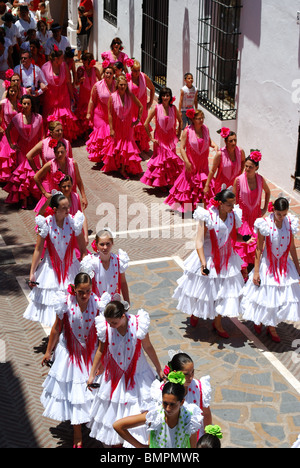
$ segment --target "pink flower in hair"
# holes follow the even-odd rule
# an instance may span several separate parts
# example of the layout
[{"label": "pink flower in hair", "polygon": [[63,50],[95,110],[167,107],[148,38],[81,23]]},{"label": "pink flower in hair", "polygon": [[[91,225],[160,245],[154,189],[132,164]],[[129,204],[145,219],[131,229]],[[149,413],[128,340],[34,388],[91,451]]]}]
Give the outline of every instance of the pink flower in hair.
[{"label": "pink flower in hair", "polygon": [[11,83],[10,81],[6,80],[4,80],[2,84],[2,86],[6,89],[8,89],[10,87]]},{"label": "pink flower in hair", "polygon": [[8,80],[9,79],[14,75],[14,70],[10,69],[8,69],[5,74],[5,76]]},{"label": "pink flower in hair", "polygon": [[105,59],[102,63],[102,67],[103,69],[107,68],[110,64],[110,61],[107,59]]},{"label": "pink flower in hair", "polygon": [[128,58],[126,61],[126,65],[131,68],[134,66],[134,59]]},{"label": "pink flower in hair", "polygon": [[65,175],[61,170],[57,170],[55,173],[54,172],[52,176],[54,183],[56,183],[58,186],[60,182],[64,179]]},{"label": "pink flower in hair", "polygon": [[127,82],[130,82],[132,78],[130,73],[126,73],[126,76]]},{"label": "pink flower in hair", "polygon": [[262,155],[260,151],[259,150],[255,150],[250,153],[250,159],[257,163],[262,159]]},{"label": "pink flower in hair", "polygon": [[220,134],[222,138],[226,139],[229,135],[231,131],[230,129],[226,127],[222,127]]},{"label": "pink flower in hair", "polygon": [[52,122],[57,120],[58,119],[54,116],[56,115],[49,115],[47,118],[47,122]]},{"label": "pink flower in hair", "polygon": [[95,66],[96,64],[96,59],[95,61],[94,59],[90,61],[89,66],[91,68]]},{"label": "pink flower in hair", "polygon": [[109,54],[106,52],[105,52],[101,54],[101,58],[104,60],[109,60]]},{"label": "pink flower in hair", "polygon": [[166,377],[171,371],[171,368],[170,367],[166,365],[163,372]]},{"label": "pink flower in hair", "polygon": [[274,207],[273,202],[269,202],[268,207],[268,212],[271,213],[274,211]]},{"label": "pink flower in hair", "polygon": [[195,116],[195,110],[193,109],[189,109],[186,111],[186,115],[189,119],[193,120]]}]

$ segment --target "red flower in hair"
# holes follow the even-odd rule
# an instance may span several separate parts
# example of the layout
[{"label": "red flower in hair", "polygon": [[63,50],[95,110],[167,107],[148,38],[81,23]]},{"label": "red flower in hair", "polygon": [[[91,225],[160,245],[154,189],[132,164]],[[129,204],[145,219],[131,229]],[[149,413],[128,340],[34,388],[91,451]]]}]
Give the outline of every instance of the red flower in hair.
[{"label": "red flower in hair", "polygon": [[254,161],[254,162],[258,162],[262,159],[262,155],[260,151],[259,150],[255,150],[250,153],[250,159]]},{"label": "red flower in hair", "polygon": [[95,61],[94,59],[90,61],[89,66],[91,68],[95,66],[96,64],[96,59]]},{"label": "red flower in hair", "polygon": [[269,202],[268,207],[268,212],[272,213],[274,211],[274,207],[273,202]]},{"label": "red flower in hair", "polygon": [[51,138],[49,142],[49,147],[51,148],[55,148],[57,145],[57,140],[53,138]]},{"label": "red flower in hair", "polygon": [[94,240],[91,245],[94,251],[97,252],[98,252],[98,250],[96,240]]},{"label": "red flower in hair", "polygon": [[53,46],[53,50],[56,52],[60,51],[59,50],[58,46],[55,44]]},{"label": "red flower in hair", "polygon": [[194,119],[195,115],[195,110],[193,109],[188,109],[186,112],[186,116],[190,119],[192,119],[190,120]]},{"label": "red flower in hair", "polygon": [[166,365],[163,372],[166,377],[171,371],[171,368],[170,367]]},{"label": "red flower in hair", "polygon": [[126,78],[128,82],[130,82],[132,78],[130,73],[126,73]]},{"label": "red flower in hair", "polygon": [[216,198],[211,198],[210,200],[210,204],[213,206],[218,208],[219,207],[221,202],[220,201],[215,199]]},{"label": "red flower in hair", "polygon": [[60,182],[64,179],[65,175],[61,170],[59,170],[55,172],[52,176],[54,183],[56,183],[58,186]]},{"label": "red flower in hair", "polygon": [[69,284],[68,288],[67,289],[68,293],[73,296],[75,296],[75,292],[74,290],[75,286],[73,284]]}]

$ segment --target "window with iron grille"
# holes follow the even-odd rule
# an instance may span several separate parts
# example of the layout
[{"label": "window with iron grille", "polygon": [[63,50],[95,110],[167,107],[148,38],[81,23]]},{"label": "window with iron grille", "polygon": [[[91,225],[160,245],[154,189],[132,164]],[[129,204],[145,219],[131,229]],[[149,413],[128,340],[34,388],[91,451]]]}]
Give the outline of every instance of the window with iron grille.
[{"label": "window with iron grille", "polygon": [[236,99],[238,84],[237,74],[239,57],[238,50],[238,44],[240,32],[240,26],[241,0],[199,0],[197,73],[196,80],[197,87],[199,91],[199,101],[201,105],[221,120],[231,120],[236,119],[237,110],[236,107]]},{"label": "window with iron grille", "polygon": [[118,6],[118,0],[104,0],[104,6],[103,15],[104,19],[110,23],[115,26],[117,26]]}]

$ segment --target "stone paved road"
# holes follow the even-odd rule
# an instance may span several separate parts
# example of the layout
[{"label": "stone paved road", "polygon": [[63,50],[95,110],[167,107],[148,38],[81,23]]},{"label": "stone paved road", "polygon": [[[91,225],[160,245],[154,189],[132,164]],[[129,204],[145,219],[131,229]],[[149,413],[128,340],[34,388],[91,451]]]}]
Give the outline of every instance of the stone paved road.
[{"label": "stone paved road", "polygon": [[[89,203],[87,214],[91,238],[105,216],[115,209],[117,224],[111,227],[119,232],[114,248],[122,248],[128,252],[131,262],[127,275],[133,309],[144,307],[151,315],[151,339],[164,366],[167,360],[169,349],[184,349],[194,358],[197,376],[210,374],[213,391],[212,411],[214,422],[220,424],[224,432],[223,447],[290,447],[300,432],[300,381],[299,356],[296,352],[295,344],[300,338],[300,324],[281,324],[278,330],[283,339],[280,345],[274,345],[263,333],[259,341],[253,334],[252,324],[227,320],[226,327],[230,332],[230,340],[223,340],[215,335],[210,322],[200,322],[196,329],[190,328],[188,318],[176,310],[176,305],[171,297],[182,270],[182,261],[193,247],[194,226],[191,219],[184,220],[177,214],[173,214],[163,202],[166,193],[144,187],[138,179],[125,181],[116,175],[105,175],[92,163],[88,161],[84,145],[78,142],[73,154],[79,164]],[[47,332],[39,325],[24,320],[22,316],[27,304],[28,291],[25,280],[28,276],[35,239],[34,222],[34,213],[7,206],[4,202],[6,194],[0,189],[0,272],[1,286],[0,321],[0,447],[36,447],[51,448],[70,447],[73,441],[69,423],[60,424],[42,417],[42,408],[39,400],[42,384],[47,371],[39,365],[46,343]],[[86,431],[85,447],[99,447],[98,443],[90,439]],[[297,215],[300,211],[300,202],[292,199],[292,209]],[[281,190],[271,184],[272,196],[276,197]],[[149,156],[144,155],[143,169]]]}]

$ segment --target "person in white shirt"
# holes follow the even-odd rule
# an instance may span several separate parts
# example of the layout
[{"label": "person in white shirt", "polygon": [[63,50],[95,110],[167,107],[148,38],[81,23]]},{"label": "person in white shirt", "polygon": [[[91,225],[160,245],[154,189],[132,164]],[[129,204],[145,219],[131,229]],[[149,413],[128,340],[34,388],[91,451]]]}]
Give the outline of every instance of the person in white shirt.
[{"label": "person in white shirt", "polygon": [[6,12],[1,18],[3,22],[2,26],[0,26],[4,28],[6,34],[5,37],[9,39],[11,42],[13,46],[17,44],[17,38],[21,36],[20,35],[18,29],[15,24],[15,18],[10,12]]},{"label": "person in white shirt", "polygon": [[51,30],[54,36],[47,40],[45,47],[45,54],[48,59],[49,54],[50,55],[53,50],[54,45],[58,47],[58,49],[64,52],[66,52],[65,51],[67,47],[71,47],[70,43],[67,37],[66,36],[62,36],[62,32],[61,27],[58,23],[53,23],[51,27]]},{"label": "person in white shirt", "polygon": [[19,19],[15,24],[18,30],[20,36],[19,39],[19,45],[21,45],[26,39],[26,34],[29,29],[36,29],[36,21],[30,16],[28,7],[29,6],[25,5],[24,6],[20,6],[20,10]]},{"label": "person in white shirt", "polygon": [[197,88],[193,84],[193,75],[190,73],[186,73],[184,76],[185,85],[181,88],[179,105],[178,108],[180,113],[181,113],[183,124],[182,130],[191,123],[185,114],[188,109],[193,109],[198,110],[198,97]]},{"label": "person in white shirt", "polygon": [[31,57],[31,53],[27,51],[23,51],[21,54],[21,64],[16,66],[13,71],[18,74],[21,78],[21,85],[27,89],[28,94],[35,96],[41,95],[45,90],[48,84],[44,75],[41,69],[36,65],[32,64]]}]

